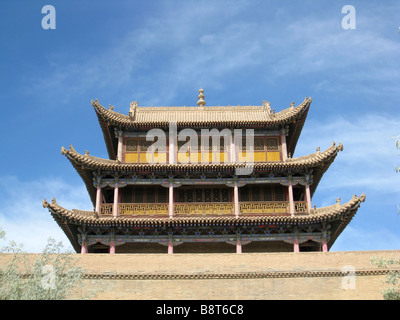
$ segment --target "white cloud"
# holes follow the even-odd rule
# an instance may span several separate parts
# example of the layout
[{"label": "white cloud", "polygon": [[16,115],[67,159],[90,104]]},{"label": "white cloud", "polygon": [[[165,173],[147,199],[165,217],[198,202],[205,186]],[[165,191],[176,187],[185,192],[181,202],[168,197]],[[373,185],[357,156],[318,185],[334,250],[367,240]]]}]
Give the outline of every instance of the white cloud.
[{"label": "white cloud", "polygon": [[[257,78],[264,76],[264,81],[284,80],[291,76],[315,75],[314,89],[329,92],[354,92],[354,88],[366,94],[397,93],[396,84],[400,78],[400,66],[397,58],[400,47],[399,42],[389,37],[385,29],[377,28],[375,12],[366,11],[357,18],[358,28],[351,31],[341,29],[341,13],[328,17],[317,12],[291,20],[274,18],[254,19],[246,11],[252,4],[247,1],[235,1],[234,5],[229,1],[208,2],[193,9],[193,2],[182,3],[178,6],[167,4],[160,9],[162,13],[151,15],[139,26],[125,26],[130,32],[122,33],[112,40],[112,45],[99,49],[96,55],[83,57],[79,62],[71,61],[66,53],[54,52],[51,59],[52,69],[47,78],[29,82],[36,91],[59,88],[65,100],[82,91],[94,87],[104,90],[116,90],[129,87],[136,99],[147,105],[172,105],[187,84],[196,88],[208,86],[216,90],[225,87],[233,79],[242,75],[244,70],[252,70]],[[281,6],[269,9],[277,16],[289,8]],[[382,17],[389,12],[381,12]]]},{"label": "white cloud", "polygon": [[92,206],[89,200],[89,197],[84,186],[74,186],[64,183],[57,178],[49,178],[36,181],[21,181],[15,177],[3,177],[0,183],[3,193],[2,197],[4,197],[0,203],[0,226],[6,233],[7,239],[23,244],[25,251],[34,253],[41,252],[44,248],[49,237],[61,241],[66,249],[72,249],[66,236],[53,219],[49,211],[42,206],[42,199],[45,198],[49,202],[54,195],[58,203],[68,209],[75,208],[85,210],[92,210]]},{"label": "white cloud", "polygon": [[331,167],[324,176],[322,188],[330,189],[353,188],[357,190],[366,189],[388,194],[400,192],[399,176],[394,171],[394,167],[400,163],[400,158],[397,153],[394,137],[400,133],[395,131],[400,129],[400,119],[398,115],[389,116],[377,113],[373,114],[369,113],[364,114],[360,113],[358,116],[347,119],[340,116],[331,119],[321,120],[307,120],[296,150],[298,156],[315,152],[315,148],[320,146],[323,151],[334,141],[338,144],[343,142],[344,150],[340,152]]}]

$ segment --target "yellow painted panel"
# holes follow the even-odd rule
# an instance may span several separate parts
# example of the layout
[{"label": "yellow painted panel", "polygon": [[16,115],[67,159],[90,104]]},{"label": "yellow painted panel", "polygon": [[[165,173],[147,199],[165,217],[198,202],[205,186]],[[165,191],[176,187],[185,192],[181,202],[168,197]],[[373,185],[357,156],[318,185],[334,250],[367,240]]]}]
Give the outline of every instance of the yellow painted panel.
[{"label": "yellow painted panel", "polygon": [[268,161],[280,161],[280,152],[267,152],[267,155]]},{"label": "yellow painted panel", "polygon": [[164,152],[158,152],[154,153],[154,162],[157,163],[166,163],[167,161],[167,154]]},{"label": "yellow painted panel", "polygon": [[239,152],[238,155],[238,161],[241,162],[252,162],[254,161],[254,157],[253,157],[251,152],[249,151],[247,152]]},{"label": "yellow painted panel", "polygon": [[128,163],[138,163],[138,154],[136,153],[125,153],[125,162]]},{"label": "yellow painted panel", "polygon": [[224,163],[225,160],[228,161],[228,156],[227,152],[214,152],[213,155],[213,162],[216,163]]},{"label": "yellow painted panel", "polygon": [[203,161],[205,161],[207,163],[211,163],[212,161],[212,152],[207,152],[203,151],[202,155],[203,157]]},{"label": "yellow painted panel", "polygon": [[218,159],[220,163],[228,162],[229,158],[228,157],[228,153],[226,152],[219,152],[219,159]]},{"label": "yellow painted panel", "polygon": [[147,161],[147,153],[141,153],[139,158],[139,162],[142,163],[147,163],[152,162],[152,158],[150,161]]},{"label": "yellow painted panel", "polygon": [[197,163],[201,163],[201,153],[199,152],[191,152],[190,157],[190,163],[196,164]]},{"label": "yellow painted panel", "polygon": [[178,158],[177,156],[178,163],[189,163],[189,152],[185,152],[187,153],[178,153]]},{"label": "yellow painted panel", "polygon": [[254,162],[265,162],[266,160],[266,156],[264,151],[262,152],[254,152]]}]

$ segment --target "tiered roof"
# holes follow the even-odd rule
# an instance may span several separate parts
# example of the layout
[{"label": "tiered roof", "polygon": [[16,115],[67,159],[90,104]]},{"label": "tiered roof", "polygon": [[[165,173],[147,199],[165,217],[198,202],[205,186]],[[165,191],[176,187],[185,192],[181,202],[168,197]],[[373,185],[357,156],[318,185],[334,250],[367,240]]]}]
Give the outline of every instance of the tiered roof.
[{"label": "tiered roof", "polygon": [[117,149],[117,139],[114,132],[115,128],[123,128],[129,130],[135,129],[158,128],[167,128],[170,123],[176,123],[178,127],[202,128],[207,127],[218,127],[229,128],[233,127],[244,128],[248,127],[271,128],[279,128],[286,125],[289,125],[289,135],[287,139],[288,152],[294,154],[295,147],[306,118],[311,102],[311,98],[306,97],[302,103],[296,107],[292,103],[290,107],[276,113],[271,108],[270,104],[266,102],[261,106],[218,106],[180,107],[139,107],[136,101],[132,103],[129,115],[122,114],[115,111],[113,107],[107,109],[100,104],[97,99],[92,104],[96,112],[105,140],[110,159],[116,159]]},{"label": "tiered roof", "polygon": [[[132,102],[128,116],[112,110],[115,108],[106,109],[96,100],[92,102],[105,139],[109,159],[94,157],[87,152],[80,154],[71,145],[69,149],[62,147],[61,151],[69,160],[84,182],[94,206],[96,201],[96,192],[93,182],[96,174],[107,172],[122,174],[126,176],[149,172],[162,176],[178,173],[220,173],[230,176],[238,169],[249,164],[231,162],[223,163],[172,164],[168,163],[122,163],[116,159],[118,142],[115,131],[120,129],[125,132],[155,128],[168,128],[171,123],[176,123],[179,128],[255,128],[271,130],[289,129],[286,140],[288,153],[293,154],[311,103],[311,98],[307,98],[296,108],[293,103],[288,108],[276,113],[267,102],[260,106],[205,106],[204,96],[201,89],[197,107],[139,107],[137,102]],[[100,216],[94,211],[68,210],[58,205],[54,198],[51,204],[44,199],[43,206],[49,209],[53,217],[63,230],[77,251],[80,247],[77,236],[79,227],[83,225],[95,227],[140,227],[144,226],[163,227],[186,225],[197,226],[201,225],[218,226],[226,225],[241,226],[252,224],[298,226],[323,223],[330,223],[329,248],[350,221],[365,198],[363,193],[360,197],[354,196],[349,202],[322,208],[314,209],[309,213],[253,216],[249,215],[203,216],[175,216],[171,218],[164,216]],[[337,156],[338,152],[343,150],[343,145],[333,143],[327,150],[295,158],[290,156],[283,161],[259,162],[252,163],[253,173],[264,175],[279,173],[283,176],[312,174],[311,195],[314,193],[321,178]]]},{"label": "tiered roof", "polygon": [[[71,163],[85,183],[93,204],[95,201],[96,191],[93,184],[94,173],[100,170],[127,173],[125,174],[140,172],[197,172],[201,171],[208,172],[233,172],[244,165],[239,163],[181,164],[157,163],[153,164],[137,163],[122,163],[117,160],[111,160],[99,158],[92,156],[87,153],[83,154],[78,153],[71,145],[69,149],[62,147],[61,152],[69,159]],[[270,172],[279,171],[297,171],[313,170],[313,183],[310,188],[312,194],[314,193],[319,182],[325,172],[337,156],[338,152],[343,150],[343,144],[336,145],[333,141],[331,146],[326,150],[322,152],[318,151],[310,155],[294,158],[289,158],[284,161],[266,162],[255,163],[252,167],[255,171],[266,171]]]}]

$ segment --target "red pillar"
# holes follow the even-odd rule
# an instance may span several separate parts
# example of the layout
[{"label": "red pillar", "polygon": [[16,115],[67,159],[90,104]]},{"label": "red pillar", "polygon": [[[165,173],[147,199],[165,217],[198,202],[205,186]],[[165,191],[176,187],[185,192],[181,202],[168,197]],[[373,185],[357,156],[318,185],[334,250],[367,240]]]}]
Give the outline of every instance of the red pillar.
[{"label": "red pillar", "polygon": [[308,213],[311,213],[311,199],[310,186],[307,182],[306,185],[306,193],[307,205],[307,209]]},{"label": "red pillar", "polygon": [[87,246],[86,241],[82,241],[81,250],[81,254],[86,254],[87,252]]},{"label": "red pillar", "polygon": [[118,213],[119,194],[119,188],[117,184],[116,183],[114,190],[114,195],[113,212],[113,217],[117,217]]},{"label": "red pillar", "polygon": [[299,243],[298,239],[294,239],[293,243],[294,245],[294,252],[300,252]]},{"label": "red pillar", "polygon": [[174,187],[172,182],[170,182],[169,187],[169,208],[168,206],[169,214],[169,218],[172,218],[174,215]]},{"label": "red pillar", "polygon": [[289,210],[291,215],[294,215],[295,211],[294,203],[293,188],[292,182],[289,182],[288,187],[289,204]]},{"label": "red pillar", "polygon": [[236,181],[234,184],[234,209],[235,215],[237,218],[240,214],[239,197],[238,184]]},{"label": "red pillar", "polygon": [[115,241],[111,241],[110,244],[110,248],[109,253],[111,254],[115,254]]},{"label": "red pillar", "polygon": [[241,254],[242,252],[242,245],[241,240],[237,240],[236,245],[236,252],[237,254]]},{"label": "red pillar", "polygon": [[99,214],[100,214],[100,207],[102,200],[102,195],[101,190],[100,183],[98,183],[96,195],[96,207],[95,211]]},{"label": "red pillar", "polygon": [[328,252],[328,245],[326,239],[323,239],[322,242],[322,251],[324,252]]},{"label": "red pillar", "polygon": [[173,243],[174,242],[170,241],[168,243],[168,254],[173,254]]}]

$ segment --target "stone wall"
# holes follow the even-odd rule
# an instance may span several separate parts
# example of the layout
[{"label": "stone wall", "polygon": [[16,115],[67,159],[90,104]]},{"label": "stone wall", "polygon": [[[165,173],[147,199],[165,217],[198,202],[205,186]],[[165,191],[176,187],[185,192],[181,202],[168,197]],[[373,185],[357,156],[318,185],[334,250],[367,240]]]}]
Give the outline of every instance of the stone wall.
[{"label": "stone wall", "polygon": [[85,270],[85,288],[75,294],[77,298],[88,289],[97,285],[105,289],[97,295],[95,299],[164,299],[193,299],[197,300],[218,299],[240,299],[249,300],[272,299],[382,299],[382,291],[386,286],[383,282],[387,271],[370,265],[371,256],[388,257],[400,257],[400,251],[360,251],[358,252],[310,252],[288,253],[198,254],[93,254],[79,255],[79,263]]}]

